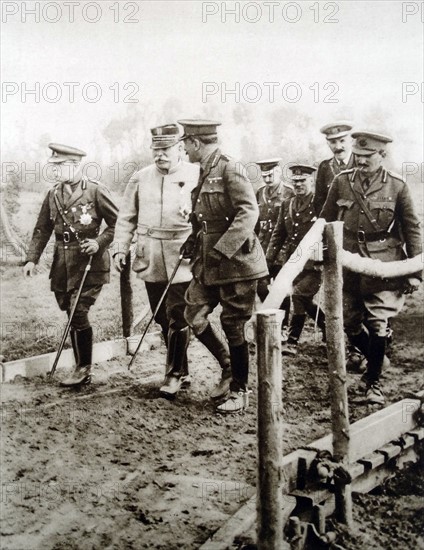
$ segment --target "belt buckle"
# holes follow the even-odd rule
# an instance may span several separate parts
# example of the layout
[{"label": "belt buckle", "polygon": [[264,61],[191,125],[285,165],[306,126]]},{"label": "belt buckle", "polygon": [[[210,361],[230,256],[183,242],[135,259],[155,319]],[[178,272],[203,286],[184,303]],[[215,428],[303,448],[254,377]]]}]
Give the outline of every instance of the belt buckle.
[{"label": "belt buckle", "polygon": [[207,223],[206,221],[202,221],[202,227],[203,233],[205,233],[206,235],[207,231]]},{"label": "belt buckle", "polygon": [[70,241],[70,235],[69,231],[64,231],[63,234],[63,242],[65,243],[69,243]]},{"label": "belt buckle", "polygon": [[357,230],[357,237],[358,241],[360,244],[364,244],[365,242],[365,232],[363,230],[359,230],[358,232]]}]

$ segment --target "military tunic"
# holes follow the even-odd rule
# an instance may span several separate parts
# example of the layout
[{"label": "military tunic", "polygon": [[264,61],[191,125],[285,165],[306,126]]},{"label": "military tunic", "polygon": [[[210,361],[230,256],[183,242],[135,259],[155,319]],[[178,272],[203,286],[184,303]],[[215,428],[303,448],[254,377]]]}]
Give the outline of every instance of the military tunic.
[{"label": "military tunic", "polygon": [[[240,346],[245,342],[244,325],[251,316],[257,288],[257,280],[268,274],[264,253],[257,236],[254,231],[258,218],[258,209],[252,184],[247,178],[242,164],[224,155],[218,149],[210,155],[201,171],[198,187],[192,192],[193,208],[192,220],[193,230],[189,240],[194,244],[193,269],[193,278],[187,291],[186,297],[187,305],[185,313],[186,319],[196,334],[201,334],[209,325],[208,316],[219,303],[222,305],[221,322],[230,346]],[[213,250],[220,255],[218,260],[209,254]]]},{"label": "military tunic", "polygon": [[[92,265],[85,282],[85,287],[92,285],[102,285],[109,282],[110,274],[110,259],[108,248],[113,239],[115,223],[117,216],[117,208],[107,188],[99,182],[83,177],[81,181],[75,186],[73,194],[66,200],[63,195],[63,185],[57,184],[48,193],[42,205],[28,251],[26,261],[37,263],[53,232],[56,238],[53,260],[50,272],[51,284],[51,291],[70,292],[78,288],[87,263],[89,256],[81,252],[80,246],[69,226],[73,227],[78,233],[79,239],[92,238],[96,240],[99,245],[99,251],[93,255]],[[56,200],[62,209],[67,221],[64,221],[59,211]],[[108,226],[101,232],[100,227],[104,220]]]},{"label": "military tunic", "polygon": [[[420,226],[408,187],[401,177],[382,167],[371,179],[368,189],[364,190],[361,183],[363,179],[358,170],[353,169],[342,172],[335,178],[322,211],[322,216],[328,221],[340,220],[344,222],[344,249],[365,256],[387,261],[402,260],[405,256],[412,257],[422,253],[422,244]],[[403,305],[403,278],[386,279],[364,276],[348,271],[344,274],[344,306],[346,331],[354,336],[362,330],[362,322],[366,323],[369,330],[381,336],[385,336],[388,319],[398,313]],[[368,218],[354,192],[361,195],[381,231],[377,231]],[[421,272],[414,275],[421,279]]]},{"label": "military tunic", "polygon": [[[314,194],[310,194],[301,198],[296,196],[283,202],[280,211],[278,219],[267,250],[267,261],[272,265],[277,261],[284,265],[296,249],[298,245],[317,219],[314,207]],[[321,265],[311,259],[306,264],[303,271],[293,280],[293,302],[295,315],[303,314],[305,309],[303,305],[306,297],[308,304],[312,301],[313,296],[318,292],[321,281]],[[296,296],[302,297],[296,301]]]},{"label": "military tunic", "polygon": [[264,251],[266,253],[271,237],[274,228],[277,221],[282,202],[295,194],[293,190],[282,182],[278,184],[272,184],[263,186],[257,191],[256,196],[259,208],[258,237]]},{"label": "military tunic", "polygon": [[338,160],[334,156],[330,159],[327,159],[321,162],[318,168],[315,186],[315,195],[314,204],[315,210],[319,215],[321,211],[326,199],[329,190],[334,179],[341,171],[352,168],[355,164],[354,155],[351,153],[348,161],[342,169]]},{"label": "military tunic", "polygon": [[[164,173],[154,163],[135,173],[130,179],[126,188],[116,227],[113,248],[113,255],[119,252],[126,254],[135,232],[137,236],[136,253],[133,268],[139,278],[144,280],[151,310],[155,311],[175,267],[179,261],[180,249],[191,232],[189,218],[191,210],[191,192],[197,184],[200,167],[186,162],[179,162],[176,166]],[[180,264],[167,293],[166,298],[155,315],[155,320],[161,327],[165,342],[168,342],[169,329],[181,330],[187,326],[184,315],[185,305],[184,295],[192,276],[189,261],[184,259]]]},{"label": "military tunic", "polygon": [[[130,179],[126,188],[116,227],[113,254],[120,252],[127,253],[135,232],[137,236],[136,255],[133,268],[140,278],[148,282],[168,282],[178,260],[181,247],[191,233],[189,218],[191,210],[191,192],[197,185],[199,174],[199,166],[185,162],[181,162],[167,173],[162,173],[154,163],[135,173]],[[173,280],[174,284],[191,280],[191,269],[188,260],[183,260]]]}]

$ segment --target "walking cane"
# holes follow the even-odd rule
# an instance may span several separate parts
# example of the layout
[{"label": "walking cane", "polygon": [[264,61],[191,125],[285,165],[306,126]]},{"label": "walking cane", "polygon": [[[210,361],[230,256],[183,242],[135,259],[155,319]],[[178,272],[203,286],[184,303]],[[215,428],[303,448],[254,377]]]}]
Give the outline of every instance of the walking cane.
[{"label": "walking cane", "polygon": [[183,255],[181,254],[168,282],[166,287],[149,321],[138,343],[135,351],[128,365],[128,369],[129,371],[134,361],[143,341],[146,334],[153,320],[156,316],[168,291],[170,286],[183,259]]},{"label": "walking cane", "polygon": [[54,374],[65,343],[78,302],[88,273],[91,268],[92,260],[94,255],[91,255],[85,268],[83,276],[73,305],[71,311],[69,315],[68,321],[59,346],[54,363],[50,372],[48,376],[50,380]]}]

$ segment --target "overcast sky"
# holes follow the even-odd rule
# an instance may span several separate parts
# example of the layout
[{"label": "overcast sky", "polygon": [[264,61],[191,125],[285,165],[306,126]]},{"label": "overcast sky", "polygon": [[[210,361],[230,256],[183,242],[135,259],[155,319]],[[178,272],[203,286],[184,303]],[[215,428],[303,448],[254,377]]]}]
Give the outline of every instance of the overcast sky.
[{"label": "overcast sky", "polygon": [[[240,103],[247,106],[253,117],[253,131],[264,134],[268,119],[259,115],[282,106],[295,109],[316,121],[316,134],[305,138],[320,142],[319,126],[337,117],[353,118],[357,127],[369,121],[369,114],[378,109],[391,114],[385,121],[377,120],[375,126],[393,134],[397,152],[405,161],[423,162],[423,105],[420,87],[423,80],[423,14],[413,12],[423,8],[420,2],[349,1],[345,2],[273,2],[274,15],[271,21],[271,3],[226,2],[227,11],[239,6],[240,22],[224,10],[222,2],[180,1],[108,2],[80,2],[74,3],[74,22],[70,22],[70,9],[65,2],[2,2],[2,143],[4,155],[25,154],[25,150],[38,147],[42,136],[90,150],[109,121],[148,106],[156,111],[156,123],[171,122],[161,119],[161,108],[168,98],[179,98],[182,118],[207,113],[209,108],[222,117],[224,136],[232,147],[231,135],[240,129],[228,115],[237,104],[234,95],[221,96],[222,91],[240,86]],[[24,87],[34,89],[38,81],[41,96],[23,95]],[[69,102],[70,88],[67,82],[76,82],[74,103]],[[415,94],[402,97],[403,83],[410,83],[408,89]],[[205,82],[215,94],[201,97]],[[39,11],[39,22],[29,13],[25,14],[25,8]],[[63,95],[57,102],[48,102],[59,92]],[[276,82],[272,99],[269,82]],[[84,98],[82,88],[93,81],[98,85],[85,88]],[[98,94],[102,94],[97,102],[88,102]],[[130,98],[137,99],[139,103],[128,103]]]}]

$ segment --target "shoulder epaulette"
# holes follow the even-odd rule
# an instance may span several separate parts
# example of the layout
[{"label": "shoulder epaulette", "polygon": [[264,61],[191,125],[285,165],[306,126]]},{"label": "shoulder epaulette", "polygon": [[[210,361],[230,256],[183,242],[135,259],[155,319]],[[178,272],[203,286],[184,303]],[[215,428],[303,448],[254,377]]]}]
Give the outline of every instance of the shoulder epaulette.
[{"label": "shoulder epaulette", "polygon": [[390,170],[386,170],[387,175],[388,174],[395,179],[399,180],[404,183],[406,183],[403,177],[400,175]]},{"label": "shoulder epaulette", "polygon": [[221,153],[220,156],[220,160],[224,160],[224,161],[228,162],[230,161],[230,157],[228,155]]},{"label": "shoulder epaulette", "polygon": [[353,173],[355,170],[355,168],[348,168],[350,169],[342,170],[341,173],[340,171],[338,175]]}]

